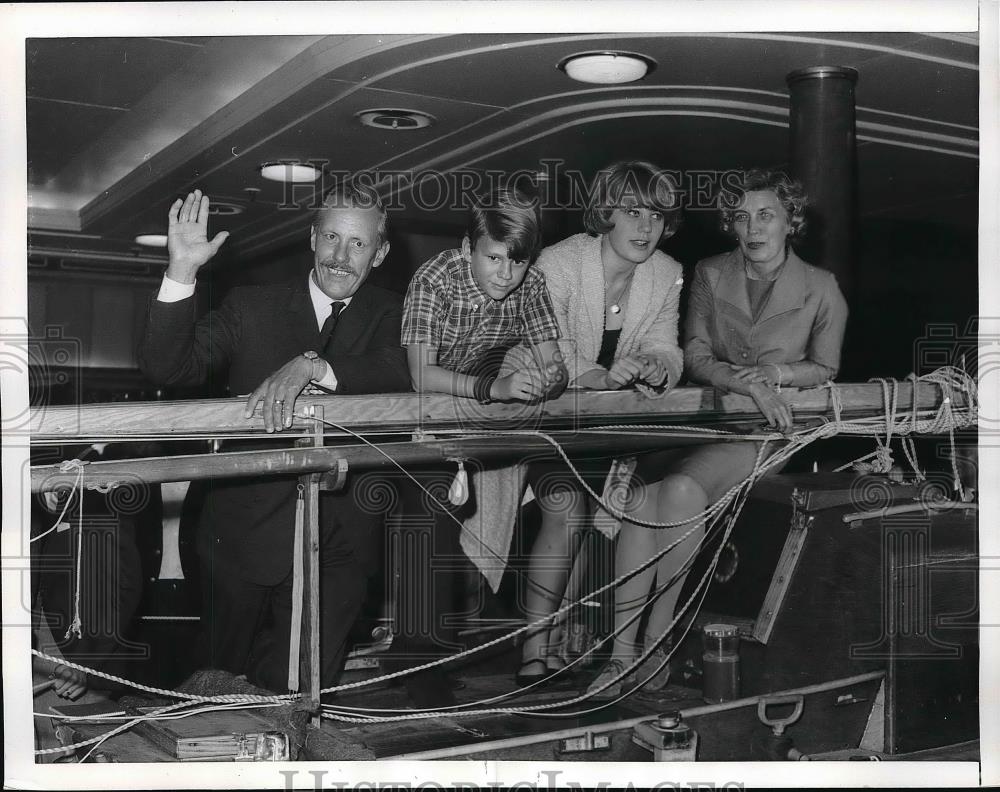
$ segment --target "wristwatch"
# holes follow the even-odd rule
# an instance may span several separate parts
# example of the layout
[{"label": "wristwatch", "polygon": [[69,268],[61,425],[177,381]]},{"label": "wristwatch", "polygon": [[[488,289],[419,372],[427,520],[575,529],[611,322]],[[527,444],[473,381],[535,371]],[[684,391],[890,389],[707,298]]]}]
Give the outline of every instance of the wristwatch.
[{"label": "wristwatch", "polygon": [[[315,350],[309,350],[302,353],[302,356],[309,360],[313,365],[311,380],[314,381],[320,381],[326,372],[325,362]],[[317,361],[323,361],[323,369],[317,376],[316,364]]]}]

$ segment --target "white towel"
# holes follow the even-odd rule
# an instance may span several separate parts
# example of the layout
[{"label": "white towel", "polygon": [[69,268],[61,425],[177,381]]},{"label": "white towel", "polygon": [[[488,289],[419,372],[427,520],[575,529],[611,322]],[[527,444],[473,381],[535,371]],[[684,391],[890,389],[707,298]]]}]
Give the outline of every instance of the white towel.
[{"label": "white towel", "polygon": [[477,507],[476,512],[465,519],[460,538],[462,550],[476,566],[489,583],[494,592],[498,591],[507,563],[511,541],[525,487],[526,465],[519,463],[511,466],[470,471]]}]

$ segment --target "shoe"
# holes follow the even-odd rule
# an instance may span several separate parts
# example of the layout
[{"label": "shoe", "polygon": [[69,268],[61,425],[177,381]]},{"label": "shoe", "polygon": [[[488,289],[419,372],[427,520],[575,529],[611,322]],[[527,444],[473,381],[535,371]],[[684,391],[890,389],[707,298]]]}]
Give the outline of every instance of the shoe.
[{"label": "shoe", "polygon": [[524,687],[541,682],[553,676],[554,670],[550,669],[546,660],[541,658],[534,658],[529,660],[524,661],[515,676],[515,682],[520,687]]},{"label": "shoe", "polygon": [[613,658],[603,667],[585,691],[587,695],[597,699],[614,698],[620,695],[626,680],[625,674],[627,666],[621,659]]},{"label": "shoe", "polygon": [[671,669],[667,653],[658,646],[643,663],[633,673],[636,683],[642,683],[642,690],[646,692],[659,691],[666,687],[669,681]]}]

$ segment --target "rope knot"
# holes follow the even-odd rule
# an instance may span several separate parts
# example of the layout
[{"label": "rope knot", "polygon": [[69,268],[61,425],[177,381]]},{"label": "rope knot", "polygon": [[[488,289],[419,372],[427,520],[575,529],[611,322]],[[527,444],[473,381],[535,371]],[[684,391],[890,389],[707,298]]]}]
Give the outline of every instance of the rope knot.
[{"label": "rope knot", "polygon": [[871,462],[854,462],[853,469],[857,472],[863,474],[869,473],[878,474],[883,474],[887,473],[892,469],[894,462],[891,448],[887,445],[881,445],[871,456]]}]

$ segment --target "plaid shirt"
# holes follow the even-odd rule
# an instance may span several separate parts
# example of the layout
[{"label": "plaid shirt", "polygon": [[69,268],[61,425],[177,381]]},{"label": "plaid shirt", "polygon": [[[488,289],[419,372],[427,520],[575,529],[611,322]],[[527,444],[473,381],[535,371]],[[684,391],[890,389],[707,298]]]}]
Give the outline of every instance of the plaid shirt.
[{"label": "plaid shirt", "polygon": [[422,265],[414,275],[407,292],[402,322],[401,345],[425,343],[437,349],[437,365],[459,373],[467,373],[478,365],[488,350],[500,347],[512,347],[522,342],[530,346],[559,339],[559,330],[543,276],[533,266],[529,267],[521,286],[502,301],[493,300],[480,289],[472,275],[471,264],[458,249],[444,251]]}]

